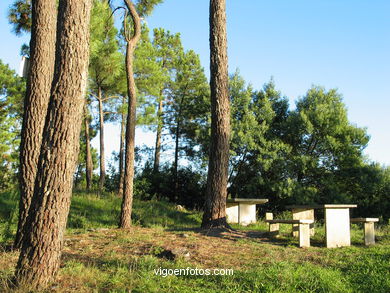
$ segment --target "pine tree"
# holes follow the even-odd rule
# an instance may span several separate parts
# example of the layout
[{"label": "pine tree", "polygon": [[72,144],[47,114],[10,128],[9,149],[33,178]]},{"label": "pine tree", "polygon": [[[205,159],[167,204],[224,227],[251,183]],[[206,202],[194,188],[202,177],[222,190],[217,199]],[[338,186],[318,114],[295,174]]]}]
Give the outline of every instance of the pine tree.
[{"label": "pine tree", "polygon": [[106,112],[113,112],[111,101],[113,95],[116,96],[116,82],[121,73],[122,57],[116,37],[117,33],[112,16],[112,11],[107,2],[108,1],[95,0],[91,16],[91,24],[90,26],[91,36],[89,76],[90,84],[90,95],[95,98],[98,104],[99,122],[100,154],[100,169],[99,188],[101,191],[104,187],[106,173],[105,164],[104,131],[104,122]]},{"label": "pine tree", "polygon": [[167,102],[168,97],[172,91],[172,86],[174,82],[175,71],[178,57],[183,53],[183,48],[181,43],[180,34],[173,34],[161,28],[154,30],[153,45],[156,52],[156,60],[159,65],[161,73],[161,80],[162,82],[158,92],[156,101],[158,105],[157,108],[157,123],[155,147],[154,164],[154,172],[158,172],[160,164],[160,160],[162,144],[162,134],[164,127],[164,106]]},{"label": "pine tree", "polygon": [[129,0],[125,0],[126,6],[131,18],[133,26],[132,30],[127,26],[126,19],[124,25],[125,30],[124,31],[126,42],[126,70],[128,94],[128,114],[126,128],[125,157],[124,188],[119,227],[122,228],[129,228],[131,224],[132,203],[133,197],[134,164],[135,129],[136,119],[136,90],[133,69],[133,58],[135,47],[141,36],[141,23],[140,18],[133,3]]},{"label": "pine tree", "polygon": [[23,32],[31,33],[32,23],[32,1],[30,0],[16,0],[11,6],[8,12],[8,16],[9,22],[13,25],[13,29],[16,35],[20,35]]},{"label": "pine tree", "polygon": [[91,146],[91,141],[97,134],[97,129],[92,124],[92,116],[90,110],[88,106],[90,103],[89,98],[87,98],[86,103],[84,107],[82,128],[80,135],[80,150],[78,160],[78,164],[77,171],[75,177],[75,188],[78,184],[85,177],[85,187],[88,191],[92,189],[93,181],[93,171],[98,163],[98,154],[96,149]]},{"label": "pine tree", "polygon": [[0,59],[0,190],[6,189],[11,187],[15,187],[15,183],[17,180],[16,174],[17,174],[18,149],[20,142],[20,134],[23,106],[23,101],[25,93],[25,81],[21,78],[5,64]]},{"label": "pine tree", "polygon": [[[127,11],[126,16],[124,19],[124,34],[126,42],[126,71],[128,95],[128,114],[126,128],[125,159],[124,185],[119,226],[121,228],[129,228],[131,224],[132,203],[133,197],[134,164],[135,127],[136,125],[136,89],[133,68],[133,60],[135,48],[141,36],[141,20],[136,8],[131,0],[124,0],[126,5]],[[161,0],[155,0],[151,1],[138,1],[138,10],[144,12],[140,15],[145,15],[151,12],[153,6],[161,2]],[[132,27],[129,27],[127,23],[128,20],[127,13],[131,14],[130,15]]]},{"label": "pine tree", "polygon": [[229,150],[230,128],[230,109],[228,91],[228,66],[227,47],[226,24],[226,5],[225,0],[210,0],[210,78],[211,100],[211,112],[212,116],[211,125],[211,141],[206,193],[206,199],[202,224],[202,228],[217,227],[224,227],[228,226],[226,220],[226,206],[228,175]]},{"label": "pine tree", "polygon": [[[79,146],[79,137],[87,84],[89,52],[89,23],[91,4],[91,0],[60,0],[59,6],[55,60],[55,69],[51,91],[48,112],[44,127],[33,196],[26,223],[23,230],[25,234],[15,274],[19,286],[28,285],[30,289],[45,287],[57,274],[59,267],[64,235],[71,199],[73,175],[76,165]],[[55,14],[50,16],[54,18]]]},{"label": "pine tree", "polygon": [[169,127],[169,131],[174,140],[174,150],[173,173],[175,185],[174,191],[176,201],[178,198],[178,176],[179,160],[180,154],[184,152],[191,153],[195,146],[196,134],[197,130],[204,125],[210,112],[208,106],[210,106],[207,97],[209,97],[209,88],[206,77],[200,63],[199,57],[193,50],[186,52],[182,51],[177,56],[173,67],[175,72],[170,87],[170,93],[167,99],[167,103],[165,119],[165,124]]},{"label": "pine tree", "polygon": [[56,35],[56,23],[57,5],[55,0],[37,0],[32,2],[32,23],[30,47],[30,70],[28,76],[26,94],[24,105],[23,125],[21,134],[20,157],[20,193],[19,216],[18,227],[14,245],[16,248],[20,248],[23,236],[24,227],[33,194],[35,179],[36,181],[37,166],[42,138],[42,133],[46,117],[49,100],[54,68],[55,45]]}]

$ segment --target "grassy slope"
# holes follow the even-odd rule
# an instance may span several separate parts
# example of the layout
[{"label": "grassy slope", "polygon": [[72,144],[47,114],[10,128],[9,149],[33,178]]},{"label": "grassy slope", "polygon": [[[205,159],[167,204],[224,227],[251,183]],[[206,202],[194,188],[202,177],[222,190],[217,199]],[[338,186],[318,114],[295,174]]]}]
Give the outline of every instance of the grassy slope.
[{"label": "grassy slope", "polygon": [[[200,223],[200,214],[186,211],[177,211],[174,205],[164,202],[151,201],[145,202],[135,201],[134,212],[135,226],[131,230],[123,231],[115,229],[121,200],[114,197],[101,198],[93,195],[74,194],[65,245],[62,264],[57,283],[52,285],[51,292],[129,292],[130,288],[134,292],[372,292],[390,292],[390,239],[388,226],[377,231],[379,240],[376,246],[368,248],[363,246],[361,227],[353,226],[352,237],[353,247],[338,249],[327,249],[323,247],[324,227],[318,227],[313,242],[313,247],[308,249],[297,248],[297,241],[288,236],[289,225],[283,225],[285,233],[277,240],[270,240],[264,235],[267,226],[263,223],[234,232],[209,233],[195,229]],[[14,212],[16,205],[16,196],[9,193],[0,194],[0,239],[4,248],[11,242],[15,227],[16,217]],[[154,274],[154,269],[165,268],[234,268],[234,276],[173,276],[163,277]],[[7,251],[0,246],[0,291],[6,291],[6,280],[11,277],[17,258],[17,253]],[[169,260],[159,257],[162,250],[180,248],[190,254],[188,259]]]}]

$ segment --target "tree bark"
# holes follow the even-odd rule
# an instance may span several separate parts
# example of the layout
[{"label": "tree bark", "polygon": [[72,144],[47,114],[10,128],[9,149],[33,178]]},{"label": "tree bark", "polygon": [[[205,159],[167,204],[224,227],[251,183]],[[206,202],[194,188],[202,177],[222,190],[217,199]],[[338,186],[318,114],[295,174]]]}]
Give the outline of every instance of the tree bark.
[{"label": "tree bark", "polygon": [[[118,196],[122,197],[123,195],[124,174],[124,157],[125,145],[124,147],[125,139],[125,129],[126,117],[124,112],[122,112],[121,115],[121,133],[120,142],[119,161],[119,181]],[[122,105],[125,105],[125,97],[123,97],[123,101]]]},{"label": "tree bark", "polygon": [[90,142],[89,127],[90,129],[89,119],[88,114],[86,109],[85,112],[85,117],[84,121],[85,125],[85,131],[86,147],[85,151],[86,151],[86,189],[90,190],[92,186],[92,184],[93,162],[92,157]]},{"label": "tree bark", "polygon": [[22,285],[28,285],[31,290],[44,287],[54,278],[59,268],[64,235],[70,204],[74,171],[75,171],[79,146],[79,139],[83,108],[85,101],[89,55],[89,22],[91,5],[91,0],[60,0],[57,27],[55,70],[47,116],[45,123],[33,196],[24,230],[25,235],[15,273],[17,284]]},{"label": "tree bark", "polygon": [[99,124],[100,144],[100,169],[99,186],[99,190],[103,190],[105,182],[106,171],[105,168],[105,159],[104,138],[104,114],[103,110],[102,91],[100,87],[98,89],[98,93],[99,113]]},{"label": "tree bark", "polygon": [[212,115],[211,126],[211,139],[205,205],[202,223],[202,228],[219,227],[228,227],[226,220],[226,205],[228,174],[229,150],[230,128],[230,109],[228,93],[228,67],[227,46],[226,23],[226,5],[225,0],[210,0],[210,77],[211,99],[211,111]]},{"label": "tree bark", "polygon": [[20,249],[23,236],[23,228],[25,224],[33,193],[39,155],[42,138],[42,134],[50,96],[50,90],[52,82],[54,70],[56,30],[56,24],[57,6],[55,0],[36,0],[32,2],[32,26],[30,46],[30,71],[28,75],[26,93],[24,104],[24,114],[21,134],[20,157],[20,195],[18,227],[14,244],[14,247]]},{"label": "tree bark", "polygon": [[174,198],[175,202],[177,202],[179,198],[179,189],[178,174],[178,170],[179,150],[179,146],[180,132],[181,124],[182,108],[184,100],[184,96],[183,95],[180,101],[178,112],[176,118],[175,140],[174,164],[174,185],[175,183],[174,190]]},{"label": "tree bark", "polygon": [[174,200],[177,204],[179,197],[179,189],[178,174],[178,170],[179,150],[179,145],[180,125],[180,121],[178,117],[176,128],[175,146],[174,165]]},{"label": "tree bark", "polygon": [[161,143],[163,124],[163,109],[162,90],[161,92],[161,99],[159,102],[158,110],[158,114],[157,118],[158,120],[156,137],[155,150],[154,166],[153,170],[156,174],[159,170],[160,161],[161,147]]},{"label": "tree bark", "polygon": [[128,93],[128,113],[126,129],[125,167],[123,199],[121,207],[121,211],[119,227],[122,228],[131,228],[131,219],[133,195],[134,164],[135,127],[136,121],[136,89],[133,71],[133,56],[136,45],[140,38],[141,32],[141,25],[139,16],[131,0],[125,0],[125,3],[132,19],[133,23],[133,34],[130,36],[125,24],[125,35],[127,43],[126,50],[126,69]]},{"label": "tree bark", "polygon": [[74,180],[73,185],[74,185],[74,189],[78,189],[80,183],[81,177],[80,179],[81,175],[81,165],[79,164],[76,169],[76,172],[74,176]]}]

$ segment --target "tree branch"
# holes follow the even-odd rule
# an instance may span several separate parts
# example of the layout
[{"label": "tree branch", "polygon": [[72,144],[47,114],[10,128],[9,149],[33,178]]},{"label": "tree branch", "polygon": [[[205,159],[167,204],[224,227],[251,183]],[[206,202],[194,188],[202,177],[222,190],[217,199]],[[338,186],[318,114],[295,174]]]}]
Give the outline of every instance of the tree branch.
[{"label": "tree branch", "polygon": [[118,99],[122,97],[123,96],[117,95],[112,95],[114,96],[109,96],[102,99],[102,101],[104,101],[115,98],[119,98]]},{"label": "tree branch", "polygon": [[98,96],[97,96],[91,92],[90,91],[90,96],[91,96],[97,100],[98,102],[99,100]]},{"label": "tree branch", "polygon": [[[124,0],[125,3],[128,11],[130,12],[130,15],[133,21],[134,28],[134,32],[132,36],[130,37],[126,31],[126,21],[125,24],[125,37],[127,42],[132,44],[136,44],[138,41],[141,35],[141,23],[140,18],[132,1],[128,0]],[[126,10],[126,15],[125,20],[127,17],[127,12]]]}]

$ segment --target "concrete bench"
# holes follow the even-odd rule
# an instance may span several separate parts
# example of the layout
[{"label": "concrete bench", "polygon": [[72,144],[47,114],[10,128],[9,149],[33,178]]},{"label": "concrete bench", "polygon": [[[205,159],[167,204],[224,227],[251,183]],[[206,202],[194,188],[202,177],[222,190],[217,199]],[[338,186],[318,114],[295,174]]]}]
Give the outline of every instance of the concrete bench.
[{"label": "concrete bench", "polygon": [[266,218],[265,223],[266,221],[269,225],[269,231],[272,236],[277,236],[279,233],[279,224],[293,224],[298,225],[298,229],[299,247],[310,247],[310,224],[314,223],[314,220],[301,219],[293,220],[277,219],[273,219],[273,214],[271,213],[266,213]]},{"label": "concrete bench", "polygon": [[366,246],[375,244],[375,232],[374,223],[379,221],[379,219],[377,218],[351,218],[351,223],[364,223],[364,238],[365,244]]}]

